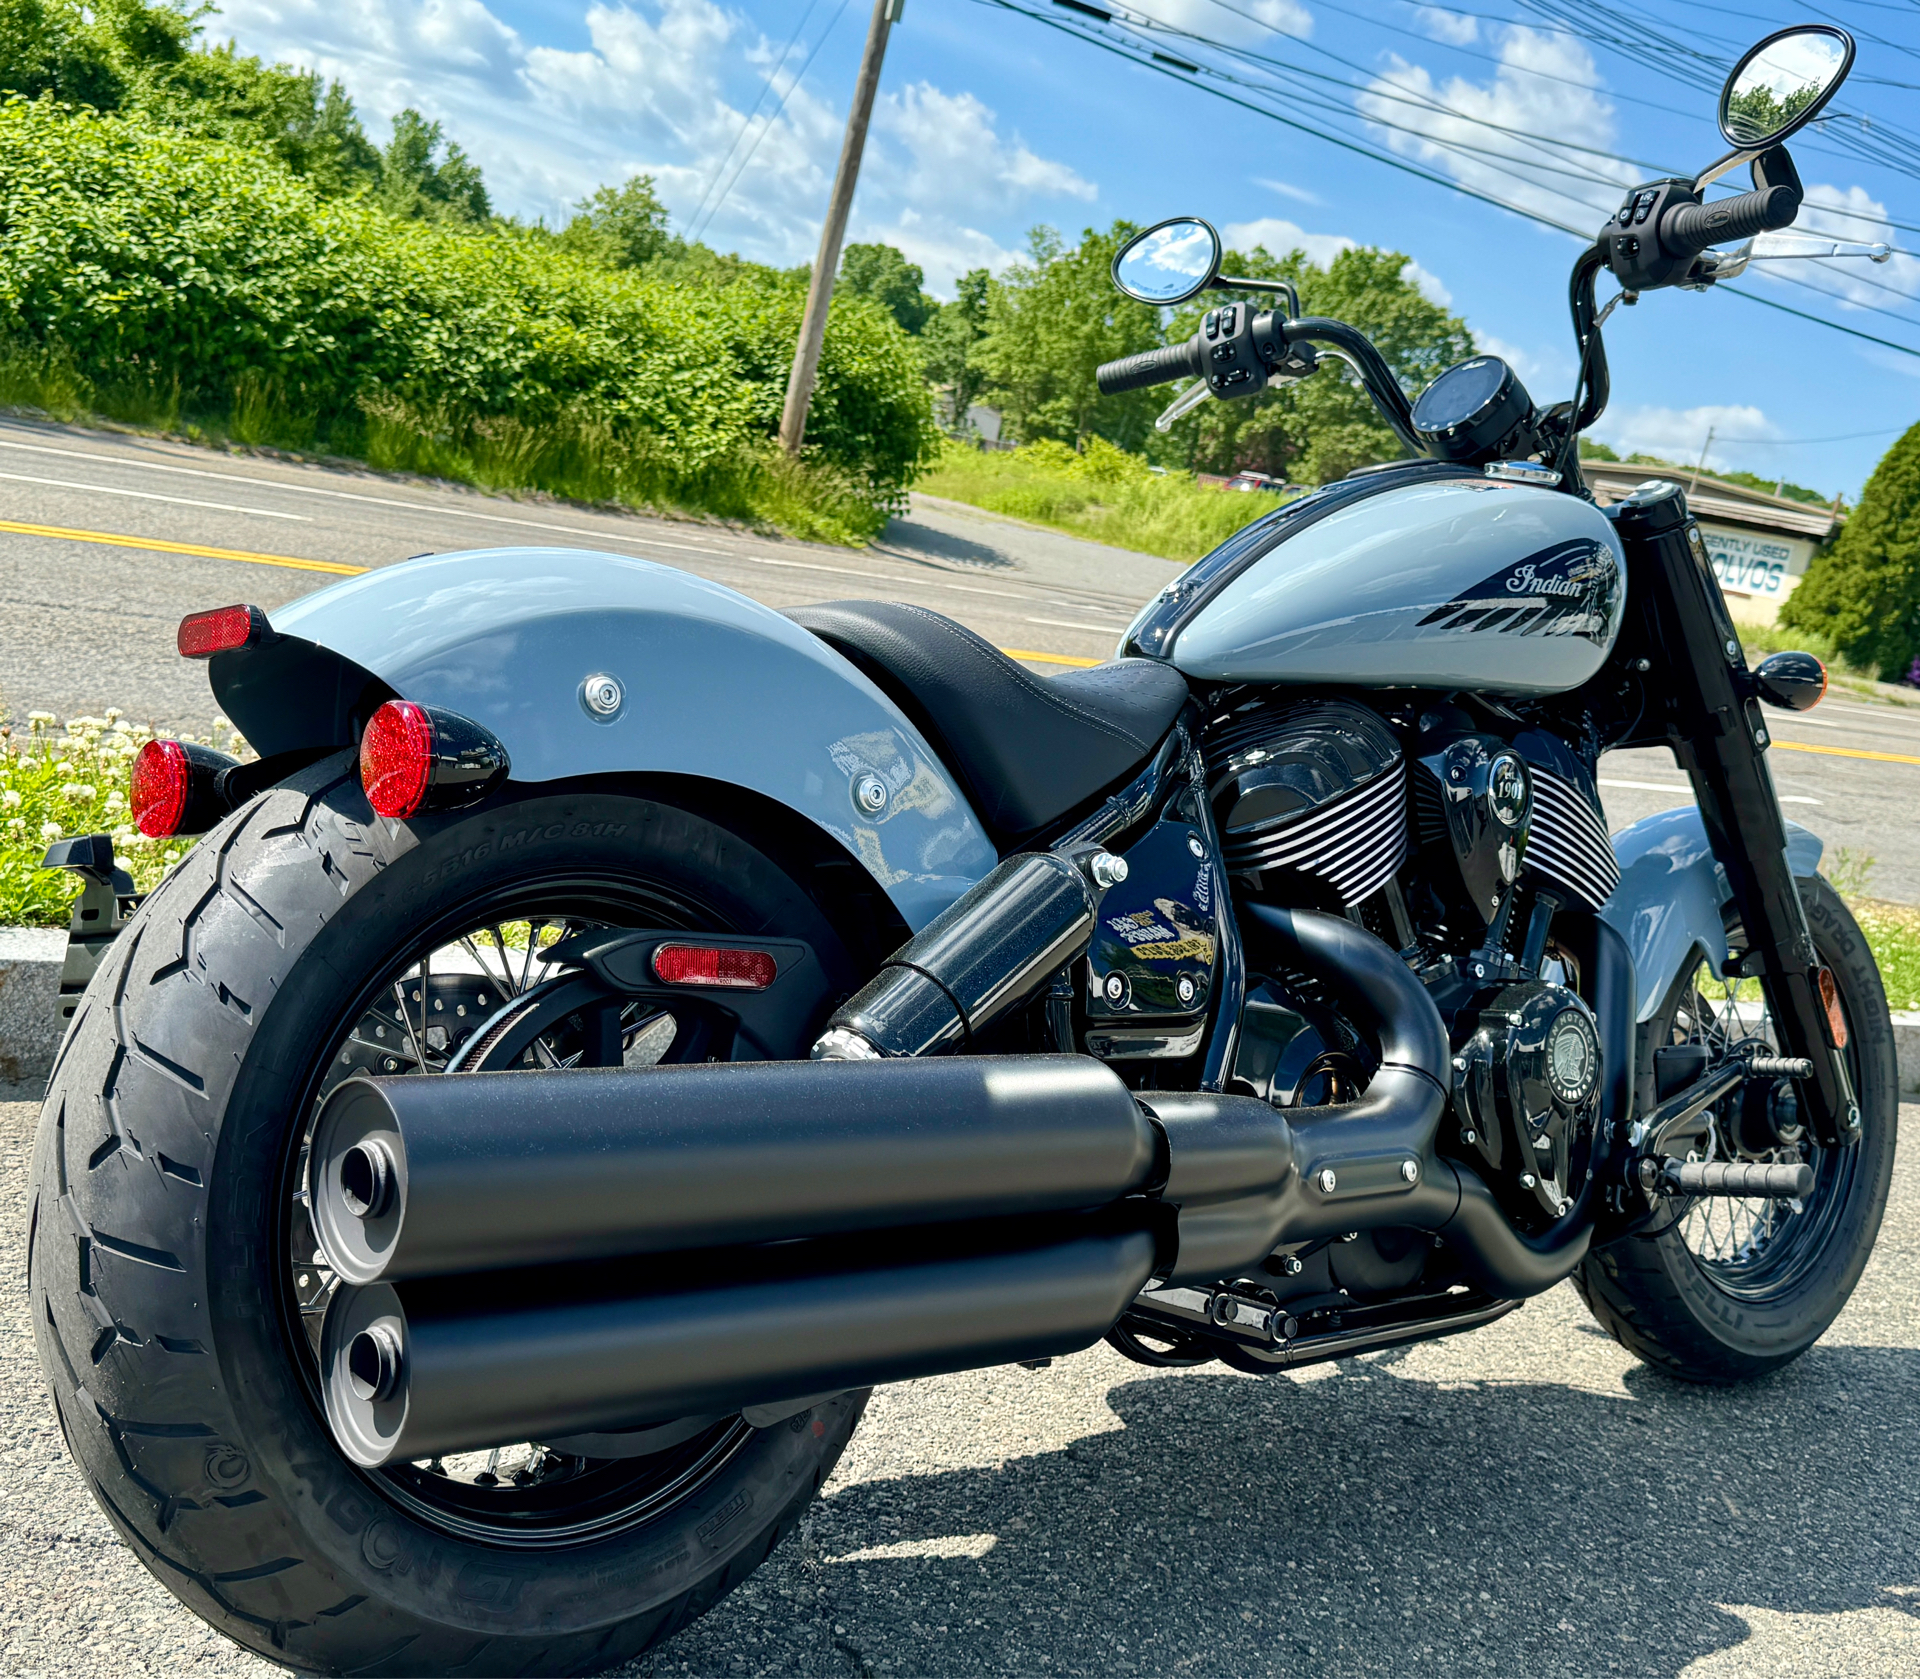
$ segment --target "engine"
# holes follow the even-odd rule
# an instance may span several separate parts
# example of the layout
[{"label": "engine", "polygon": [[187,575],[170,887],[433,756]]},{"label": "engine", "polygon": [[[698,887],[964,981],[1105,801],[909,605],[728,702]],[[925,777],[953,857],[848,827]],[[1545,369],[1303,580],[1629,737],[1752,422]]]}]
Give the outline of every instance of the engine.
[{"label": "engine", "polygon": [[[1343,911],[1399,949],[1425,982],[1450,1030],[1455,1057],[1451,1151],[1485,1177],[1517,1223],[1534,1229],[1564,1216],[1588,1176],[1604,1080],[1601,1032],[1579,989],[1578,965],[1552,939],[1554,915],[1600,909],[1620,878],[1588,770],[1557,735],[1520,725],[1496,731],[1457,705],[1433,704],[1387,716],[1346,700],[1259,697],[1214,718],[1205,737],[1209,790],[1227,870],[1237,892],[1279,903]],[[1283,1106],[1351,1099],[1372,1073],[1371,1049],[1331,1000],[1300,975],[1251,974],[1235,1065],[1237,1087]]]}]

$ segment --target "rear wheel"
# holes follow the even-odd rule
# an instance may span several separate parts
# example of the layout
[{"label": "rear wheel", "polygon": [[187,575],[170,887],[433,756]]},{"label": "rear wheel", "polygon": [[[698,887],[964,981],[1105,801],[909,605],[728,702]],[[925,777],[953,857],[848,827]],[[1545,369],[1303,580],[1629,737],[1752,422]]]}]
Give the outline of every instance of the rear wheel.
[{"label": "rear wheel", "polygon": [[[1725,1384],[1766,1373],[1800,1355],[1828,1328],[1854,1289],[1876,1239],[1890,1182],[1898,1119],[1897,1070],[1886,997],[1872,953],[1843,900],[1822,877],[1798,882],[1818,955],[1835,976],[1848,1029],[1846,1056],[1862,1116],[1862,1135],[1852,1147],[1828,1149],[1731,1101],[1721,1104],[1698,1159],[1809,1163],[1816,1177],[1810,1194],[1794,1200],[1705,1198],[1689,1203],[1659,1232],[1615,1242],[1587,1258],[1573,1280],[1598,1321],[1641,1360],[1688,1380]],[[1648,1047],[1693,1045],[1705,1050],[1708,1068],[1755,1039],[1777,1053],[1769,1015],[1755,987],[1715,982],[1704,962],[1680,977],[1650,1027]]]},{"label": "rear wheel", "polygon": [[[834,987],[851,988],[850,959],[822,909],[769,851],[710,819],[660,803],[593,791],[508,800],[479,812],[406,826],[372,820],[344,758],[277,789],[209,835],[129,926],[87,996],[49,1088],[35,1155],[29,1278],[40,1353],[70,1447],[115,1526],[163,1581],[212,1624],[273,1659],[316,1672],[591,1673],[645,1649],[709,1607],[760,1563],[796,1519],[846,1444],[864,1399],[850,1394],[763,1429],[736,1417],[555,1442],[506,1442],[482,1452],[362,1472],[335,1449],[318,1401],[317,1328],[333,1289],[305,1215],[303,1155],[319,1099],[354,1071],[440,1076],[504,1009],[537,1010],[558,937],[603,926],[780,935],[811,944]],[[631,1004],[620,1021],[620,1058],[630,1065],[728,1055],[723,1024],[697,1010]],[[516,1034],[511,1064],[563,1068],[608,1041],[577,1013],[555,1012]]]}]

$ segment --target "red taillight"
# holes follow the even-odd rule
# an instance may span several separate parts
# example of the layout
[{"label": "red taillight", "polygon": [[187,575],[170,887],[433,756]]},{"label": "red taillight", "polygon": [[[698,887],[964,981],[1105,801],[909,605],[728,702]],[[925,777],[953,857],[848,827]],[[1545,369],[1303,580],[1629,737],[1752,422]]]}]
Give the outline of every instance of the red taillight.
[{"label": "red taillight", "polygon": [[154,739],[143,746],[136,757],[132,771],[129,798],[134,824],[143,835],[152,838],[170,838],[181,832],[192,789],[192,767],[185,748],[176,740]]},{"label": "red taillight", "polygon": [[763,991],[777,976],[777,960],[767,951],[665,943],[654,952],[653,965],[657,978],[668,984]]},{"label": "red taillight", "polygon": [[182,657],[198,659],[245,646],[255,635],[268,627],[264,613],[257,607],[241,604],[189,615],[182,620],[177,631],[177,649]]},{"label": "red taillight", "polygon": [[383,704],[368,722],[360,743],[360,775],[370,806],[381,817],[403,819],[418,813],[432,784],[435,752],[434,727],[426,709],[411,701],[397,700]]}]

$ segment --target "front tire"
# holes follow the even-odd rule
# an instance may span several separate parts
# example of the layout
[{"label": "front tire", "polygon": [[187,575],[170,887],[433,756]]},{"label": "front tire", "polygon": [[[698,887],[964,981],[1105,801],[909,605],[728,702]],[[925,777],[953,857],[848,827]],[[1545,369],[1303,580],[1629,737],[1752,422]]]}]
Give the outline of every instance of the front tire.
[{"label": "front tire", "polygon": [[[1855,1288],[1878,1234],[1892,1173],[1898,1121],[1897,1063],[1886,996],[1872,951],[1843,900],[1824,877],[1797,882],[1816,950],[1835,976],[1849,1030],[1848,1062],[1862,1116],[1862,1136],[1850,1149],[1822,1150],[1808,1142],[1797,1145],[1816,1167],[1816,1188],[1803,1204],[1703,1200],[1655,1234],[1625,1238],[1589,1256],[1572,1279],[1598,1322],[1641,1361],[1685,1380],[1725,1385],[1758,1377],[1800,1356],[1832,1324]],[[1680,977],[1648,1033],[1649,1045],[1705,1041],[1714,1052],[1760,1028],[1730,1004],[1717,1005],[1702,994],[1708,977],[1703,967]]]},{"label": "front tire", "polygon": [[476,1476],[440,1503],[394,1475],[359,1471],[334,1446],[319,1405],[303,1311],[297,1155],[319,1088],[387,975],[487,907],[567,902],[611,925],[675,925],[806,938],[835,982],[850,983],[849,959],[821,908],[771,852],[710,818],[652,800],[592,790],[505,798],[479,811],[404,825],[373,819],[345,754],[306,771],[221,824],[141,908],[89,989],[53,1073],[37,1137],[31,1188],[29,1286],[39,1354],[68,1447],[116,1530],[172,1592],[240,1644],[299,1670],[332,1673],[590,1673],[634,1656],[704,1612],[752,1572],[795,1522],[845,1447],[865,1400],[850,1393],[764,1430],[740,1424],[689,1451],[685,1471],[662,1488],[601,1474],[593,1521],[546,1520],[536,1498],[475,1498]]}]

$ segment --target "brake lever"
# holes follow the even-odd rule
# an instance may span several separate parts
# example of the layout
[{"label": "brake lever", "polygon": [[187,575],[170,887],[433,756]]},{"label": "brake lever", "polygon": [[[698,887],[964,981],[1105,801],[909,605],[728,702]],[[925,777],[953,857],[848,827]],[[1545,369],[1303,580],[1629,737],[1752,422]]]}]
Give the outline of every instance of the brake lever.
[{"label": "brake lever", "polygon": [[1174,423],[1213,395],[1207,380],[1201,378],[1180,395],[1158,416],[1154,423],[1156,431],[1164,433],[1170,430]]},{"label": "brake lever", "polygon": [[[1887,263],[1892,254],[1891,246],[1883,243],[1866,244],[1835,241],[1819,241],[1820,249],[1755,252],[1753,238],[1729,251],[1708,251],[1701,254],[1680,284],[1681,289],[1703,290],[1717,281],[1736,277],[1753,263],[1793,260],[1829,260],[1862,257],[1877,264]],[[1765,237],[1776,239],[1785,236],[1776,232]]]}]

